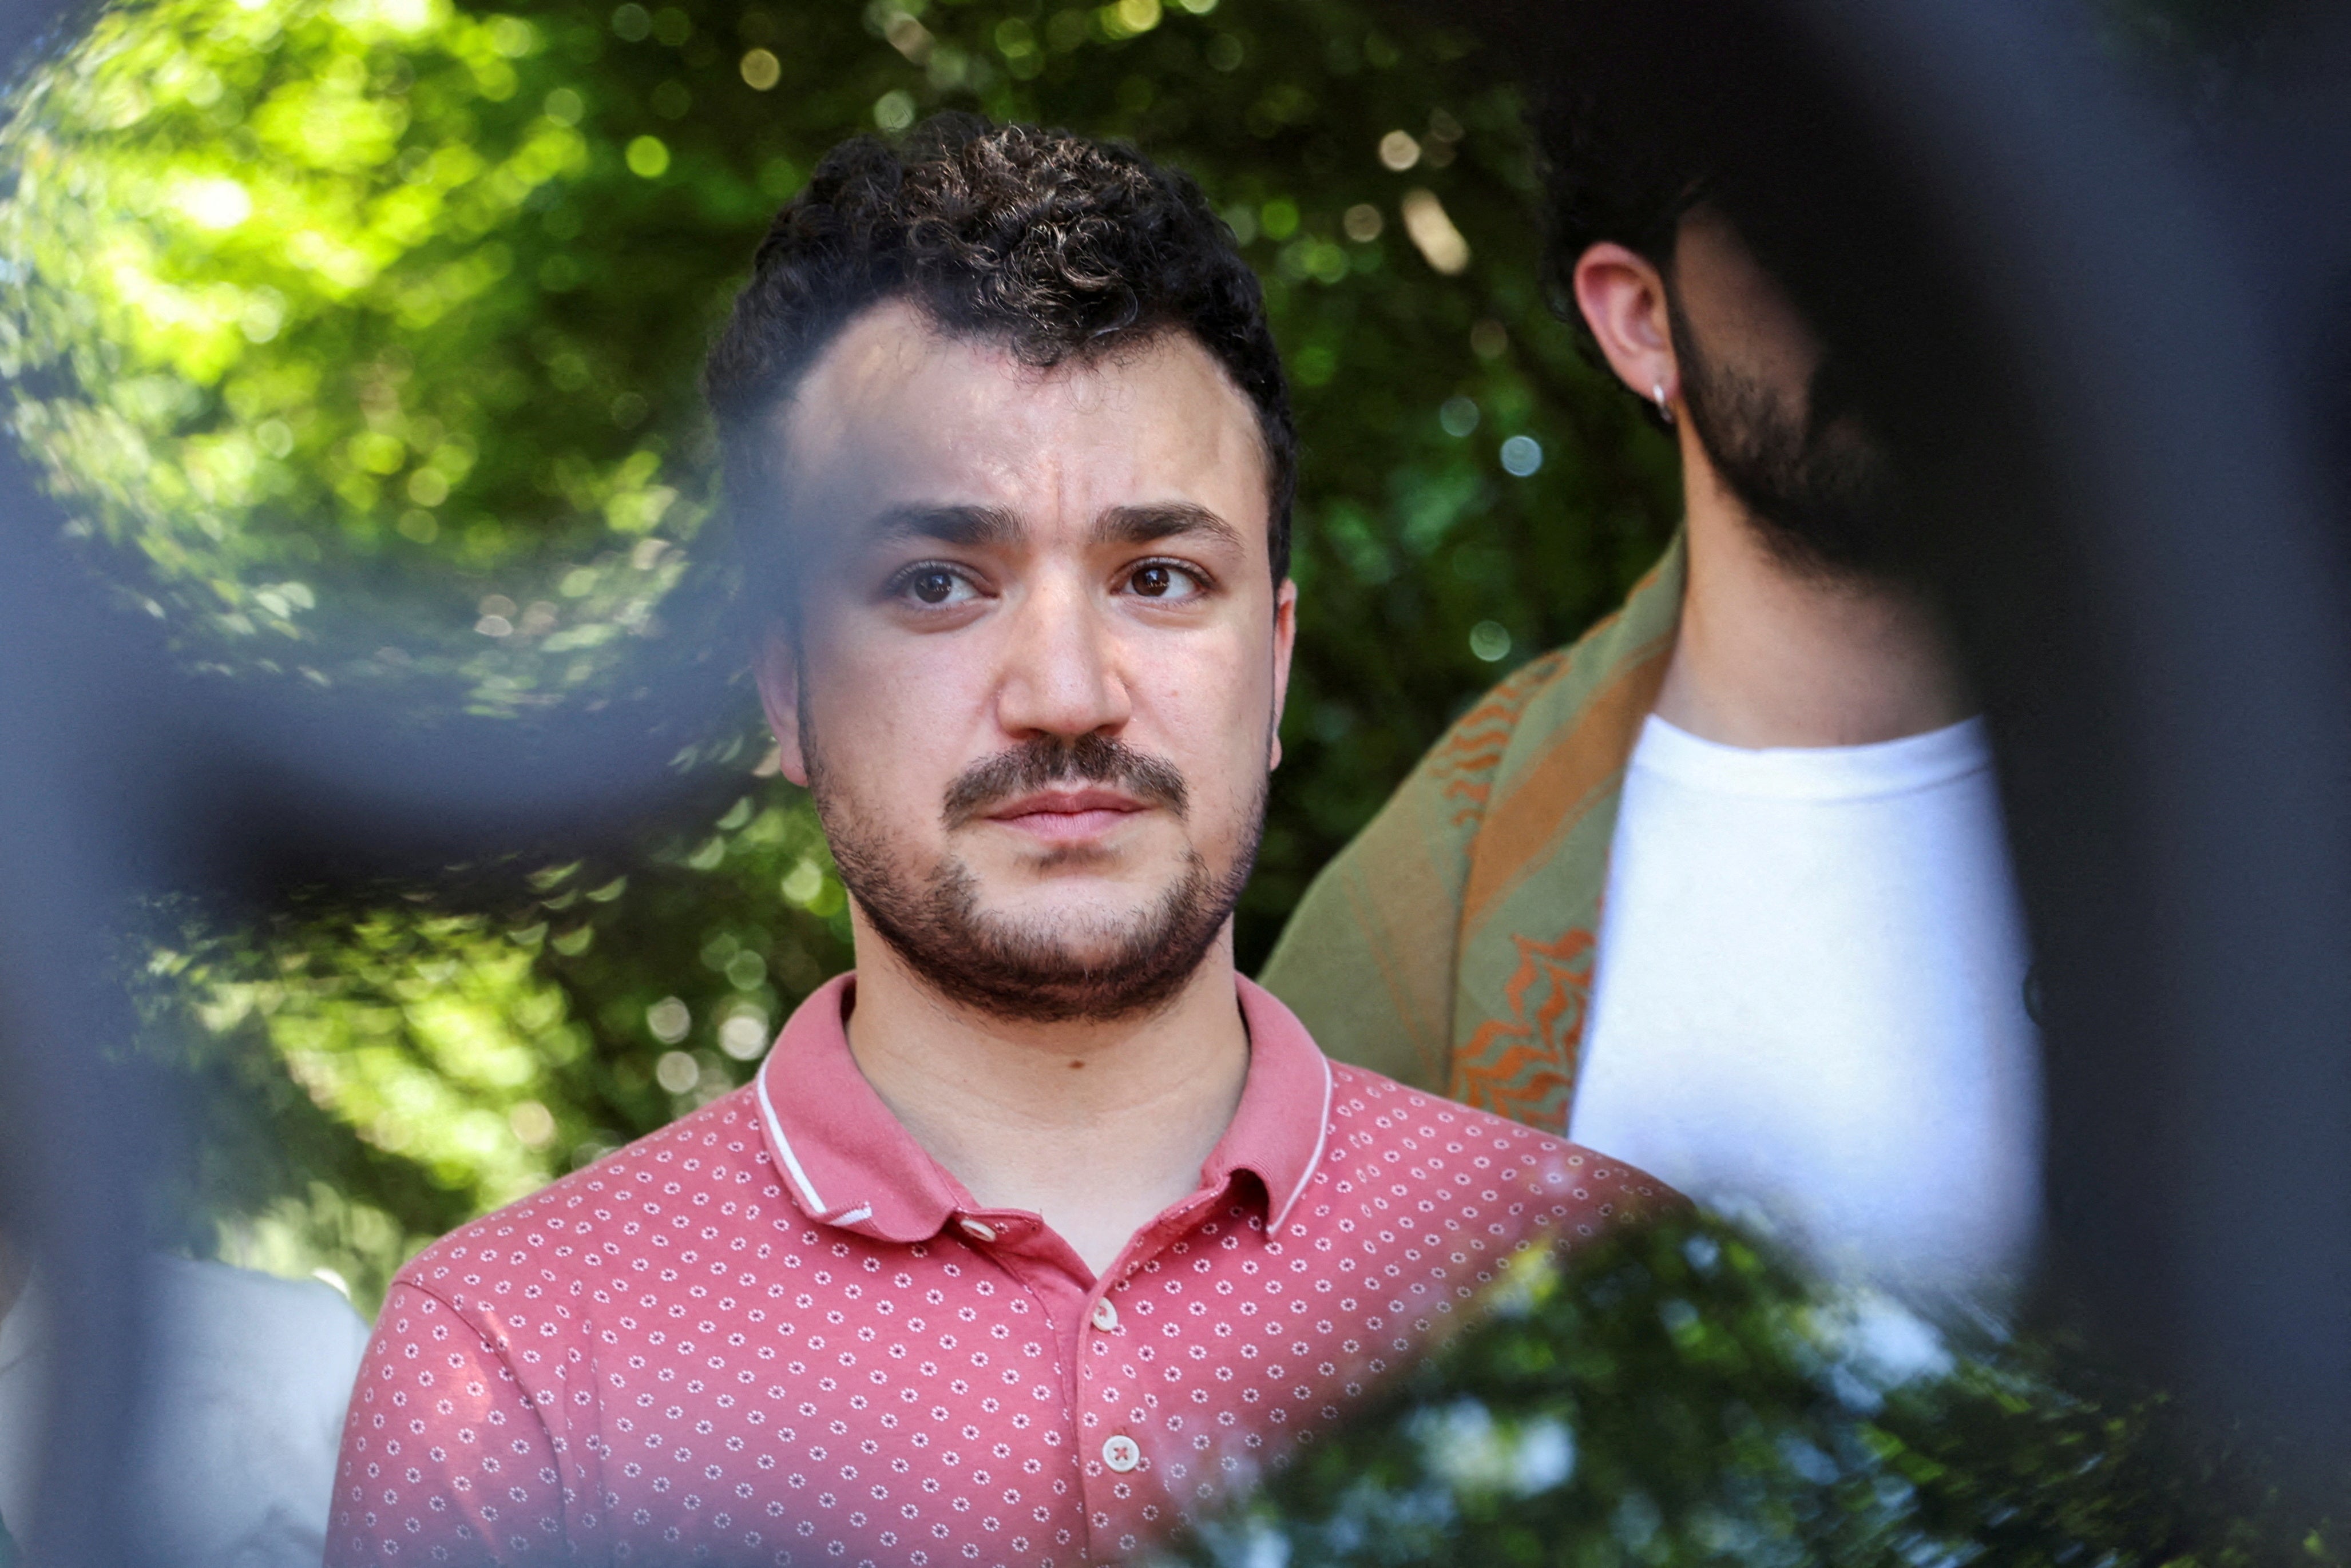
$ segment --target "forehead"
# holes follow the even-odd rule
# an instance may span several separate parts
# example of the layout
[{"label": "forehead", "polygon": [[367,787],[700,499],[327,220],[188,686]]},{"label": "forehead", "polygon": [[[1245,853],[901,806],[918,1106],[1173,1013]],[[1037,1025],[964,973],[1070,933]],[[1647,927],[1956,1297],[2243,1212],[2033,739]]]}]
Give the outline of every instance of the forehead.
[{"label": "forehead", "polygon": [[1107,354],[1044,370],[1027,364],[1001,342],[947,334],[913,305],[890,301],[865,311],[846,326],[811,368],[778,415],[789,510],[804,522],[848,523],[900,507],[978,504],[1008,507],[1040,525],[1058,518],[1088,519],[1105,507],[1180,501],[1208,507],[1261,540],[1269,515],[1267,460],[1253,405],[1189,333],[1170,330]]}]

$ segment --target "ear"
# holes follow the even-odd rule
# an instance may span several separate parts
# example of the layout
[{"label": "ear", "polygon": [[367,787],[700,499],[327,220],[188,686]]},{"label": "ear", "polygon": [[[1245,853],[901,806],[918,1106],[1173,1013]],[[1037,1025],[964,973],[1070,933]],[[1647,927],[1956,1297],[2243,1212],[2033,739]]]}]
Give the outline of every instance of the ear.
[{"label": "ear", "polygon": [[1678,415],[1681,393],[1670,329],[1666,280],[1656,266],[1636,252],[1612,241],[1591,246],[1578,259],[1572,277],[1578,307],[1608,362],[1625,385],[1647,402],[1660,393]]},{"label": "ear", "polygon": [[1282,756],[1279,730],[1285,706],[1295,642],[1298,591],[1294,580],[1285,579],[1278,590],[1274,615],[1274,673],[1270,769],[1279,768]]},{"label": "ear", "polygon": [[772,627],[761,637],[754,661],[754,675],[767,718],[778,744],[778,770],[794,784],[806,788],[809,775],[801,742],[799,716],[799,660],[790,639],[780,627]]}]

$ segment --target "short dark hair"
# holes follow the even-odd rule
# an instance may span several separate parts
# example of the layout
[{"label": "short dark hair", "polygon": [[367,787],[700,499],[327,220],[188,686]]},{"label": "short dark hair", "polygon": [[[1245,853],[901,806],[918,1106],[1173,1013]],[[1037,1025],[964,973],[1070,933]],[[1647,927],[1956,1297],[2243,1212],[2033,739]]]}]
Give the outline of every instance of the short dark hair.
[{"label": "short dark hair", "polygon": [[1287,386],[1257,278],[1195,182],[1125,146],[957,112],[924,120],[897,146],[866,134],[835,146],[771,225],[705,369],[705,390],[716,419],[737,534],[751,532],[753,498],[772,486],[775,434],[766,421],[848,320],[884,300],[910,301],[948,333],[999,341],[1040,369],[1107,353],[1172,330],[1188,334],[1219,363],[1254,406],[1268,463],[1271,567],[1277,583],[1288,573],[1297,444]]},{"label": "short dark hair", "polygon": [[[1530,76],[1537,89],[1530,111],[1542,184],[1545,227],[1542,280],[1552,308],[1568,321],[1588,353],[1598,349],[1576,305],[1572,280],[1577,261],[1594,243],[1617,242],[1669,272],[1680,220],[1701,201],[1736,200],[1747,172],[1823,130],[1785,19],[1757,0],[1586,0],[1574,7],[1562,7],[1538,37],[1522,40],[1538,62]],[[1752,246],[1764,239],[1741,221],[1742,236]]]}]

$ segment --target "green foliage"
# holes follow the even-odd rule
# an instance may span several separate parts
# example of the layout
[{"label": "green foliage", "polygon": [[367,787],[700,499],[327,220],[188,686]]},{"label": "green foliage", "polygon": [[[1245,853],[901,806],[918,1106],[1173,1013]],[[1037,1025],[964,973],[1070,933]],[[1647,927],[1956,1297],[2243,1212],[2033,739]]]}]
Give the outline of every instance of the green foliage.
[{"label": "green foliage", "polygon": [[[643,622],[678,566],[652,538],[678,494],[659,483],[660,442],[640,443],[574,380],[574,350],[517,271],[553,246],[535,209],[596,181],[598,158],[550,69],[539,28],[514,16],[464,16],[440,0],[334,4],[170,4],[110,11],[64,60],[35,76],[0,143],[20,178],[0,214],[0,244],[11,262],[0,346],[20,382],[15,423],[87,531],[141,569],[117,571],[127,593],[172,622],[193,662],[257,674],[295,667],[319,684],[451,674],[491,704],[594,680],[609,664],[593,653]],[[546,420],[546,444],[499,438],[533,414]],[[507,597],[503,619],[528,632],[481,636]]]},{"label": "green foliage", "polygon": [[1743,1235],[1715,1221],[1687,1219],[1612,1238],[1563,1268],[1528,1259],[1496,1294],[1491,1312],[1339,1433],[1318,1443],[1179,1548],[1178,1560],[1218,1568],[1552,1565],[1832,1564],[1845,1568],[1980,1562],[2021,1568],[2084,1564],[2238,1565],[2346,1561],[2340,1532],[2294,1515],[2236,1448],[2192,1427],[2168,1405],[2031,1345],[1949,1336],[1885,1299],[1813,1287]]}]

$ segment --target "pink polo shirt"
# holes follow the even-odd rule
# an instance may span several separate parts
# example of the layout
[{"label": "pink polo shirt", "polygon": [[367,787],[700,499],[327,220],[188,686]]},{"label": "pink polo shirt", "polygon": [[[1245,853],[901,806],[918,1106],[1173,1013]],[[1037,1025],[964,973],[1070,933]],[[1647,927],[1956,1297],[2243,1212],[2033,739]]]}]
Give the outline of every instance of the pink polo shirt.
[{"label": "pink polo shirt", "polygon": [[1191,1195],[1144,1228],[1100,1279],[1034,1213],[982,1207],[893,1118],[854,1065],[842,1022],[852,980],[823,986],[793,1015],[753,1082],[528,1198],[449,1235],[399,1272],[378,1322],[347,1421],[329,1532],[329,1564],[560,1561],[1048,1567],[1121,1559],[1173,1528],[1226,1485],[1304,1443],[1396,1369],[1524,1243],[1593,1237],[1608,1219],[1668,1196],[1652,1178],[1558,1139],[1327,1060],[1288,1009],[1246,979],[1238,987],[1252,1053],[1238,1110]]}]

